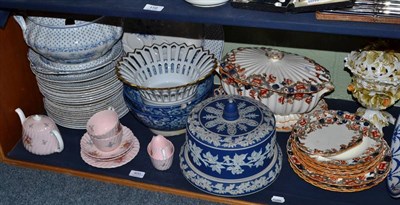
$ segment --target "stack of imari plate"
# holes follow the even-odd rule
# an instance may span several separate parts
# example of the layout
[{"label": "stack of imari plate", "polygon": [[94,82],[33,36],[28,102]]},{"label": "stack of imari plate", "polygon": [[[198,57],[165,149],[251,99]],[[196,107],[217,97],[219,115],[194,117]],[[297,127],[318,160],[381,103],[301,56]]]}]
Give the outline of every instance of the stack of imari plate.
[{"label": "stack of imari plate", "polygon": [[378,128],[365,119],[354,114],[343,111],[335,110],[329,110],[327,111],[316,111],[309,114],[305,114],[295,125],[287,144],[287,150],[289,162],[295,173],[309,183],[320,188],[332,191],[341,192],[354,192],[368,189],[383,181],[388,174],[391,160],[391,153],[390,148]]}]

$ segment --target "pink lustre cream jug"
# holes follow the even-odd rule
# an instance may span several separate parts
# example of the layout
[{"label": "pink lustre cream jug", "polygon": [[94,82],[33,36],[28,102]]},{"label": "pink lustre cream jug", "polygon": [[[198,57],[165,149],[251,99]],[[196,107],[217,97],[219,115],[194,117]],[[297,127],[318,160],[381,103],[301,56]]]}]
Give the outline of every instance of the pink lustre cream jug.
[{"label": "pink lustre cream jug", "polygon": [[50,117],[43,115],[33,115],[26,118],[24,113],[19,107],[14,111],[16,111],[21,121],[23,133],[22,136],[22,141],[25,148],[30,152],[34,154],[41,155],[48,155],[57,152],[61,152],[64,148],[64,144],[62,138],[56,125],[54,121]]}]

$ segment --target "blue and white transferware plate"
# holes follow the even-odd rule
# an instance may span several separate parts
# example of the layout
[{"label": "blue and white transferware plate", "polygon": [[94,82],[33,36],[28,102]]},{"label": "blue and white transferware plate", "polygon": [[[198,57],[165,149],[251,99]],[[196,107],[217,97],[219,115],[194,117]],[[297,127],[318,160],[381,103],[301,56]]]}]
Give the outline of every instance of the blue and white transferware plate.
[{"label": "blue and white transferware plate", "polygon": [[387,182],[388,188],[391,196],[395,198],[400,198],[400,117],[399,117],[396,124],[392,138],[391,144],[392,160],[389,175],[388,173]]}]

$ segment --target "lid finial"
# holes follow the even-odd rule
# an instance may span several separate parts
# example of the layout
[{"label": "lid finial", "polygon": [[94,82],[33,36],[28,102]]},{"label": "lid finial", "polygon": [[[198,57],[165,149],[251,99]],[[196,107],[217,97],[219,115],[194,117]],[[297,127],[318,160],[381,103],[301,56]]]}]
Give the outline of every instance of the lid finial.
[{"label": "lid finial", "polygon": [[223,112],[223,116],[222,116],[225,120],[232,121],[236,120],[240,117],[237,105],[231,97],[229,100],[228,98],[228,102],[225,106]]}]

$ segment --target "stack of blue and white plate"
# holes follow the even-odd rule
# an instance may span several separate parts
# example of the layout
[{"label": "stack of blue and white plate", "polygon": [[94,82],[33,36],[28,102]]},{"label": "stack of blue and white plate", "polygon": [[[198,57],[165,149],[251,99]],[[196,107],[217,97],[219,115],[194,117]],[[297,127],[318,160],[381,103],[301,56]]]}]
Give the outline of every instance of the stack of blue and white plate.
[{"label": "stack of blue and white plate", "polygon": [[275,119],[273,113],[264,105],[260,102],[247,97],[232,95],[222,95],[206,99],[192,110],[188,118],[186,130],[186,141],[182,147],[180,153],[180,167],[185,178],[194,186],[202,191],[215,195],[230,197],[237,197],[252,194],[262,190],[272,184],[279,175],[282,165],[282,153],[280,148],[276,141]]},{"label": "stack of blue and white plate", "polygon": [[124,101],[122,91],[123,85],[118,79],[115,73],[115,67],[118,60],[124,55],[121,38],[123,33],[121,25],[108,25],[102,23],[103,18],[98,18],[92,21],[72,20],[59,18],[41,17],[27,17],[15,16],[23,31],[24,38],[29,47],[28,58],[31,64],[31,70],[35,74],[40,91],[44,97],[44,106],[49,116],[59,125],[75,129],[84,129],[87,121],[94,113],[112,107],[117,111],[120,117],[124,116],[128,111]]}]

